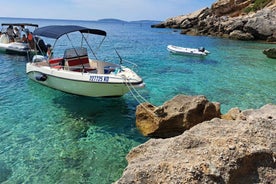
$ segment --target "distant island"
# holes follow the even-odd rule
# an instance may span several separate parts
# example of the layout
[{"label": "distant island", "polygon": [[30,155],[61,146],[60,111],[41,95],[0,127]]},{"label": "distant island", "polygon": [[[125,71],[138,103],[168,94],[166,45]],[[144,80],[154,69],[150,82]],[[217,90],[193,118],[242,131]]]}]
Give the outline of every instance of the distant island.
[{"label": "distant island", "polygon": [[162,21],[154,20],[144,20],[130,21],[126,21],[119,19],[110,18],[107,18],[103,19],[99,19],[98,22],[111,23],[147,23],[156,24],[161,22]]},{"label": "distant island", "polygon": [[130,21],[133,23],[152,23],[157,24],[162,22],[163,21],[153,20],[140,20],[136,21]]},{"label": "distant island", "polygon": [[104,19],[100,19],[97,21],[102,22],[114,22],[121,23],[125,23],[128,22],[123,20],[111,18],[106,18]]}]

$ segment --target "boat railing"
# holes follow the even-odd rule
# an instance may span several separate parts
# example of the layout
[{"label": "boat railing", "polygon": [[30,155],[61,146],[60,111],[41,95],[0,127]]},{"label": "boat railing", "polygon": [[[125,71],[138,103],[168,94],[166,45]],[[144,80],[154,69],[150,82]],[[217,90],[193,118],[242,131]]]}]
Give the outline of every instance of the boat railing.
[{"label": "boat railing", "polygon": [[123,60],[123,61],[128,63],[134,66],[134,67],[138,67],[138,65],[133,62],[132,62],[128,60]]},{"label": "boat railing", "polygon": [[[127,63],[127,66],[132,69],[134,69],[138,67],[138,65],[133,62],[132,62],[128,60],[125,60],[124,58],[123,63]],[[126,65],[125,64],[125,66],[126,66]]]}]

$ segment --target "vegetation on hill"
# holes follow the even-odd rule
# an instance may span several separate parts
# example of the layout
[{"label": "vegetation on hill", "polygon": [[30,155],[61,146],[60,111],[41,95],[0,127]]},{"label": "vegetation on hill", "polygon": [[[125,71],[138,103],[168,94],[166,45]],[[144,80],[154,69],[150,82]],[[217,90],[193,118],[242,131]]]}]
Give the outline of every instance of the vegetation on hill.
[{"label": "vegetation on hill", "polygon": [[258,10],[262,9],[271,2],[274,0],[255,0],[254,3],[246,8],[245,9],[244,11],[247,13],[252,12],[258,11]]}]

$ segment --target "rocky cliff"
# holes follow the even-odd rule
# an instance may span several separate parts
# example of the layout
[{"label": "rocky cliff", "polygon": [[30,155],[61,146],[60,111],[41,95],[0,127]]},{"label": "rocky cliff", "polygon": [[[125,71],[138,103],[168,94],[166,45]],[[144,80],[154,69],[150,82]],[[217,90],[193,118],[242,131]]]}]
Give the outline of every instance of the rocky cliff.
[{"label": "rocky cliff", "polygon": [[170,18],[160,24],[152,25],[152,27],[159,28],[171,28],[182,29],[181,34],[198,35],[207,35],[223,37],[234,39],[243,40],[265,40],[269,42],[276,42],[276,0],[255,0],[257,1],[249,0],[219,0],[212,4],[211,8],[204,8],[202,9],[187,15],[182,15]]},{"label": "rocky cliff", "polygon": [[276,105],[268,104],[257,110],[246,110],[241,112],[234,109],[223,119],[216,118],[196,125],[182,134],[173,138],[163,139],[152,139],[145,143],[133,149],[127,156],[128,165],[124,172],[122,177],[116,182],[117,184],[136,183],[203,183],[226,183],[230,184],[255,183],[276,183]]}]

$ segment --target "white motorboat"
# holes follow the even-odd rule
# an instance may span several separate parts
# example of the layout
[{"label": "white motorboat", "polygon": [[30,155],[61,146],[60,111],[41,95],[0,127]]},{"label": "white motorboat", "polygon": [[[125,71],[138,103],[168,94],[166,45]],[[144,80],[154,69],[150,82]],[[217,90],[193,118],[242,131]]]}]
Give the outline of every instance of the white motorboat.
[{"label": "white motorboat", "polygon": [[[34,48],[31,48],[29,43],[27,41],[27,33],[28,35],[30,30],[31,32],[39,26],[37,24],[25,23],[2,23],[1,26],[2,26],[0,38],[0,51],[4,53],[10,54],[21,55],[26,55],[34,52]],[[25,42],[22,38],[23,34],[26,39],[26,41]],[[15,31],[19,31],[17,35]]]},{"label": "white motorboat", "polygon": [[[53,57],[51,52],[49,56],[41,55],[35,55],[32,60],[26,64],[26,72],[29,78],[36,82],[55,89],[68,93],[85,96],[94,97],[116,97],[121,96],[128,92],[133,88],[143,88],[145,85],[141,77],[140,77],[131,69],[122,65],[122,58],[118,55],[120,60],[119,64],[115,64],[114,62],[102,61],[97,58],[96,52],[88,42],[90,36],[103,37],[98,48],[100,47],[106,35],[105,31],[97,29],[92,29],[80,26],[70,25],[61,26],[55,25],[53,26],[48,26],[36,29],[33,35],[55,39],[55,43],[52,49],[54,50],[56,44],[59,39],[62,38],[62,44],[66,43],[63,39],[67,37],[70,42],[71,42],[70,47],[65,49],[62,57]],[[73,42],[76,43],[76,34],[77,32],[81,39],[79,42],[80,46],[73,46]],[[88,58],[89,50],[95,58]],[[74,38],[70,38],[70,36],[74,36]],[[96,46],[94,42],[92,46]]]},{"label": "white motorboat", "polygon": [[197,48],[199,49],[195,48],[186,48],[172,45],[168,45],[166,49],[172,53],[177,54],[188,55],[201,56],[205,56],[209,54],[211,52],[207,51],[204,47]]}]

